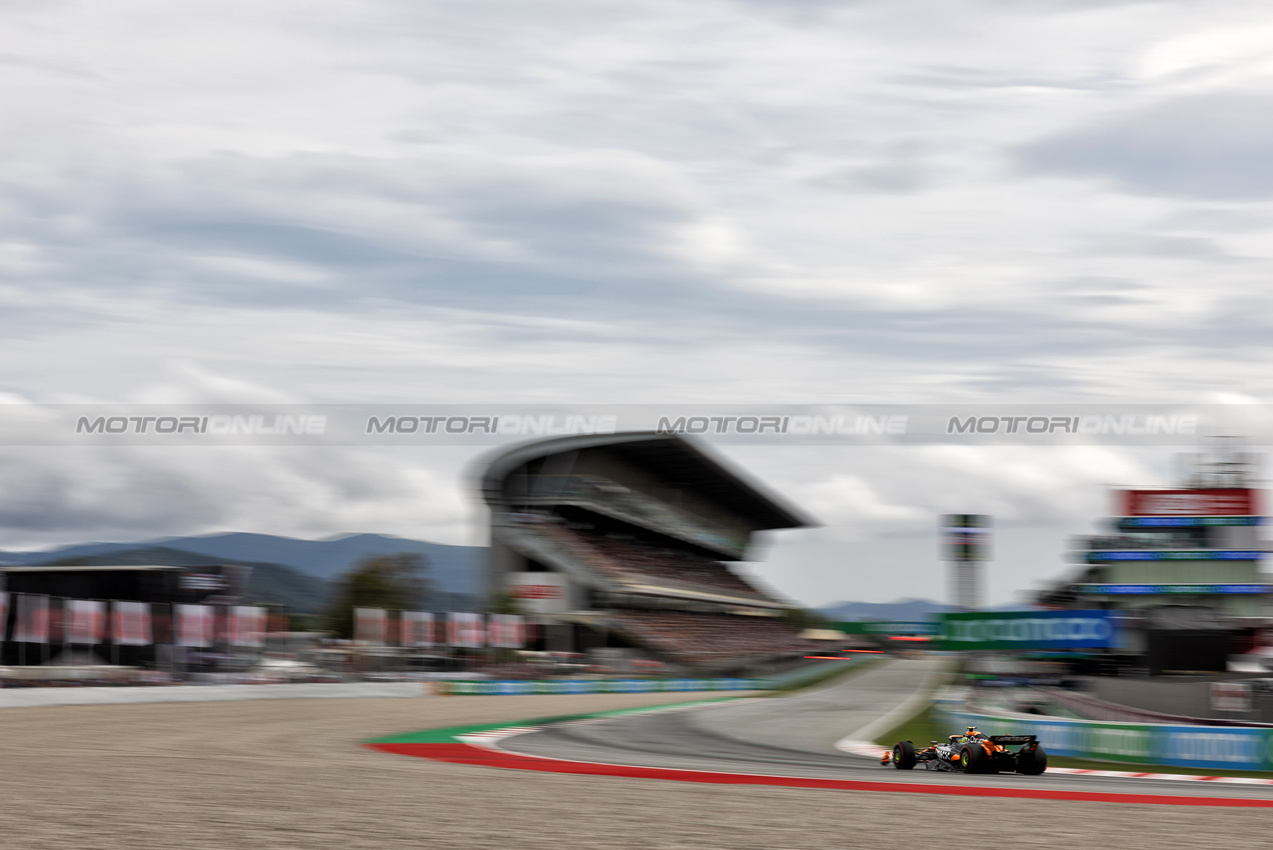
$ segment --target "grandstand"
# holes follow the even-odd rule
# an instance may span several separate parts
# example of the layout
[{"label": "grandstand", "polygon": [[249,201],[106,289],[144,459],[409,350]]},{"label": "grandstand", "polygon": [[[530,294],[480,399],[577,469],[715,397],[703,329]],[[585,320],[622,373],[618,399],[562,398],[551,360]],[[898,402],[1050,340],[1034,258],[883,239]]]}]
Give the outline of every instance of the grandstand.
[{"label": "grandstand", "polygon": [[783,615],[795,607],[736,571],[732,566],[747,559],[756,531],[805,527],[809,522],[679,435],[644,433],[572,436],[520,445],[491,458],[480,479],[483,497],[491,512],[491,589],[512,594],[539,629],[536,648],[569,652],[626,649],[635,655],[656,659],[686,673],[730,673],[805,654],[811,647]]}]

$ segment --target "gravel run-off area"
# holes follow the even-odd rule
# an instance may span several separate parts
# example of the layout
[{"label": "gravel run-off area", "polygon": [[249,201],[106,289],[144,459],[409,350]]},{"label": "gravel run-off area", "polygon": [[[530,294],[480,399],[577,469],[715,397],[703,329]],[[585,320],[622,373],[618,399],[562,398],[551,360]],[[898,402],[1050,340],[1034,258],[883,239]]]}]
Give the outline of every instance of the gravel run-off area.
[{"label": "gravel run-off area", "polygon": [[423,728],[503,721],[693,700],[692,694],[604,695],[299,700],[0,709],[3,767],[0,772],[0,845],[6,850],[180,848],[306,848],[650,848],[761,848],[765,850],[932,846],[1088,848],[1267,848],[1273,845],[1273,812],[1260,810],[1035,801],[704,784],[501,770],[383,754],[359,746],[362,739]]}]

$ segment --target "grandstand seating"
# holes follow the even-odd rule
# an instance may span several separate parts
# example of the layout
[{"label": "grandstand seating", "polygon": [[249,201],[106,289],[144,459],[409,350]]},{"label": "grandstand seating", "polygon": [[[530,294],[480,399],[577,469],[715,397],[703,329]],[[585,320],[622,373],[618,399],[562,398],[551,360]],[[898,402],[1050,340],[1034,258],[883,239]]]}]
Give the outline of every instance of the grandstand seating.
[{"label": "grandstand seating", "polygon": [[768,596],[718,562],[692,552],[651,546],[629,538],[614,537],[553,522],[544,522],[537,526],[580,561],[603,575],[622,581],[636,581],[676,589],[687,589],[757,600],[772,601]]},{"label": "grandstand seating", "polygon": [[629,569],[635,569],[657,583],[661,580],[697,584],[746,596],[763,597],[762,593],[719,562],[687,551],[652,547],[632,540],[598,535],[585,535],[586,541],[601,553]]},{"label": "grandstand seating", "polygon": [[607,613],[615,624],[645,645],[685,662],[701,664],[717,663],[724,658],[741,658],[749,656],[768,656],[809,650],[814,644],[799,637],[799,630],[779,619],[767,617],[701,613],[669,610],[613,609]]}]

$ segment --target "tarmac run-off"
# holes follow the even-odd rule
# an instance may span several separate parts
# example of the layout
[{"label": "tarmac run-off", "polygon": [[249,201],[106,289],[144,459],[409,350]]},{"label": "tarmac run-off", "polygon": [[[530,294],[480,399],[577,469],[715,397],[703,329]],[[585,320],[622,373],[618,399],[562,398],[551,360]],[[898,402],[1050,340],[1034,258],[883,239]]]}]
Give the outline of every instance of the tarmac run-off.
[{"label": "tarmac run-off", "polygon": [[1218,777],[1178,777],[1190,784],[1147,782],[1169,775],[1053,768],[1042,776],[999,775],[973,776],[916,770],[896,771],[879,767],[881,747],[869,741],[920,708],[941,661],[929,660],[893,660],[848,679],[781,698],[750,699],[609,718],[585,719],[547,725],[486,730],[459,736],[456,743],[383,742],[371,745],[384,751],[491,767],[719,784],[755,784],[862,791],[1146,804],[1273,808],[1273,781]]}]

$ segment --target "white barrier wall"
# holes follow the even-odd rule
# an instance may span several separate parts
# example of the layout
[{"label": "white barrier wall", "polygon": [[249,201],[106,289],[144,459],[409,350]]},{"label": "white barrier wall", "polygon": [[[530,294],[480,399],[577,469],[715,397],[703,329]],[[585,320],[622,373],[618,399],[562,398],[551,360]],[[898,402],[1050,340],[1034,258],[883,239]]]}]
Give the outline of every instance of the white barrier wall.
[{"label": "white barrier wall", "polygon": [[194,702],[265,699],[338,698],[399,698],[424,696],[430,693],[429,685],[415,682],[389,682],[385,683],[308,683],[265,685],[147,686],[125,687],[33,688],[0,688],[0,708],[36,707],[66,705],[95,705],[173,702]]}]

